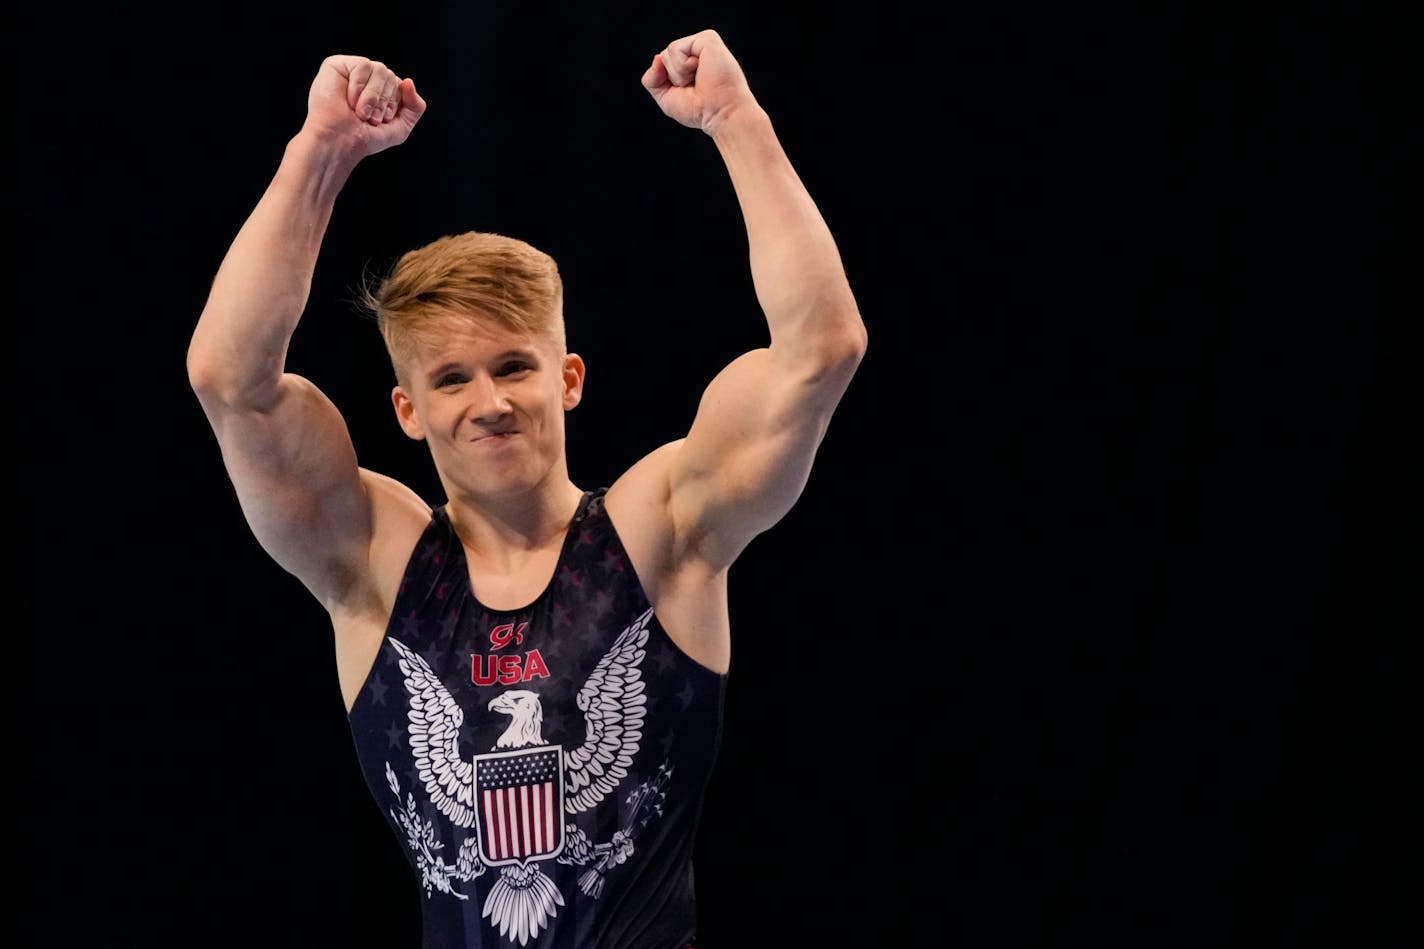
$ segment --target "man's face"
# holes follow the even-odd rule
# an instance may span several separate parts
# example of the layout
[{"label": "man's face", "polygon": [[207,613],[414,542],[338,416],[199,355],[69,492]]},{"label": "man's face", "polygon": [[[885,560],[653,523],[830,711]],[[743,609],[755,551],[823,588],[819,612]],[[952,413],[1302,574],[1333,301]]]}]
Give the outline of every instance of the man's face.
[{"label": "man's face", "polygon": [[437,342],[421,347],[406,371],[407,384],[393,390],[393,401],[403,429],[412,437],[427,440],[440,477],[450,492],[491,499],[514,496],[537,487],[551,477],[566,477],[564,412],[578,404],[583,380],[583,364],[577,355],[561,353],[548,339],[518,333],[491,321],[451,321]]}]

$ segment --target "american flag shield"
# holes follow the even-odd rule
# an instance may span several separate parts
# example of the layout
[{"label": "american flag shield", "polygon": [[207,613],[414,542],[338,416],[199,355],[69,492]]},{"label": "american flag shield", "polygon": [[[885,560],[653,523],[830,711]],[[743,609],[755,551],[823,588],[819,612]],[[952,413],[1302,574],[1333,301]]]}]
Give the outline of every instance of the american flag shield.
[{"label": "american flag shield", "polygon": [[480,856],[487,865],[523,864],[555,857],[564,847],[563,767],[561,746],[546,745],[511,751],[476,755],[474,759],[476,800],[478,804],[477,832]]}]

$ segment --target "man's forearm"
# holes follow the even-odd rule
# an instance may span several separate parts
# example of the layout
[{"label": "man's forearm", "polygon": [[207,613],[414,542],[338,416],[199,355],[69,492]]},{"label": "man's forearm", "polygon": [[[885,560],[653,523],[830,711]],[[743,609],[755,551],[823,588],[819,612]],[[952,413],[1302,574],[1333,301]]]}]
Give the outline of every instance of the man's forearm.
[{"label": "man's forearm", "polygon": [[283,370],[288,343],[307,302],[315,265],[337,196],[349,177],[355,162],[321,149],[300,133],[289,142],[274,178],[236,236],[218,270],[189,348],[189,368],[195,380],[230,402],[248,402],[259,409],[272,394]]},{"label": "man's forearm", "polygon": [[748,238],[751,269],[758,299],[766,315],[774,344],[780,340],[796,339],[811,342],[833,338],[837,331],[859,327],[859,317],[837,247],[828,227],[784,151],[765,111],[753,104],[726,117],[711,133],[729,173],[743,213]]}]

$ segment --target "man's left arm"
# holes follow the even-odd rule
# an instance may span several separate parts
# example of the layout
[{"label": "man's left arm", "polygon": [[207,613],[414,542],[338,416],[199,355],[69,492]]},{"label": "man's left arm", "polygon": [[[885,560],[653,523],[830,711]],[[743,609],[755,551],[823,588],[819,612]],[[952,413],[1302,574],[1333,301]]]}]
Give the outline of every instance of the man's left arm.
[{"label": "man's left arm", "polygon": [[831,232],[785,152],[766,113],[751,94],[742,71],[716,32],[707,30],[675,42],[656,58],[642,81],[667,115],[709,134],[723,159],[744,216],[754,288],[770,332],[769,346],[743,354],[722,370],[706,389],[688,435],[677,450],[669,471],[669,505],[680,547],[691,548],[713,568],[726,568],[755,536],[778,522],[800,497],[829,422],[865,352],[867,333]]}]

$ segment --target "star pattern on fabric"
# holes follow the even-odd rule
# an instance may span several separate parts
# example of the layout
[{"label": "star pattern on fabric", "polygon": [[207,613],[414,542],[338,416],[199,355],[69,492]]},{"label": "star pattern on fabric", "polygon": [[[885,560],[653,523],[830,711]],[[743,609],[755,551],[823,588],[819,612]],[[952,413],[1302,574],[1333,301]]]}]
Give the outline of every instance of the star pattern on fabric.
[{"label": "star pattern on fabric", "polygon": [[561,565],[557,577],[558,583],[561,588],[574,587],[578,587],[582,584],[583,580],[581,573],[576,569],[565,565]]},{"label": "star pattern on fabric", "polygon": [[438,641],[431,641],[418,651],[435,674],[443,678],[447,670],[447,664],[452,655],[447,649],[443,648]]},{"label": "star pattern on fabric", "polygon": [[598,644],[604,639],[599,630],[591,623],[585,623],[578,630],[575,638],[579,641],[588,644]]},{"label": "star pattern on fabric", "polygon": [[471,749],[478,747],[478,723],[470,717],[466,717],[459,727],[458,746],[461,759],[473,758],[475,752]]},{"label": "star pattern on fabric", "polygon": [[567,727],[568,716],[566,712],[557,707],[544,713],[543,731],[545,739],[559,744],[567,735]]},{"label": "star pattern on fabric", "polygon": [[574,623],[573,615],[565,605],[561,602],[556,601],[553,605],[553,625],[556,630],[571,628]]},{"label": "star pattern on fabric", "polygon": [[598,625],[602,625],[607,616],[611,613],[614,607],[614,598],[607,590],[600,588],[593,596],[591,605]]},{"label": "star pattern on fabric", "polygon": [[658,650],[656,654],[653,658],[653,663],[656,667],[658,672],[662,674],[667,674],[675,667],[676,657],[673,653],[672,649],[665,647]]},{"label": "star pattern on fabric", "polygon": [[388,684],[382,679],[379,673],[373,673],[368,686],[372,694],[372,700],[374,704],[384,705],[386,694],[389,688]]},{"label": "star pattern on fabric", "polygon": [[556,660],[566,655],[565,637],[557,635],[545,636],[538,647],[545,661]]}]

